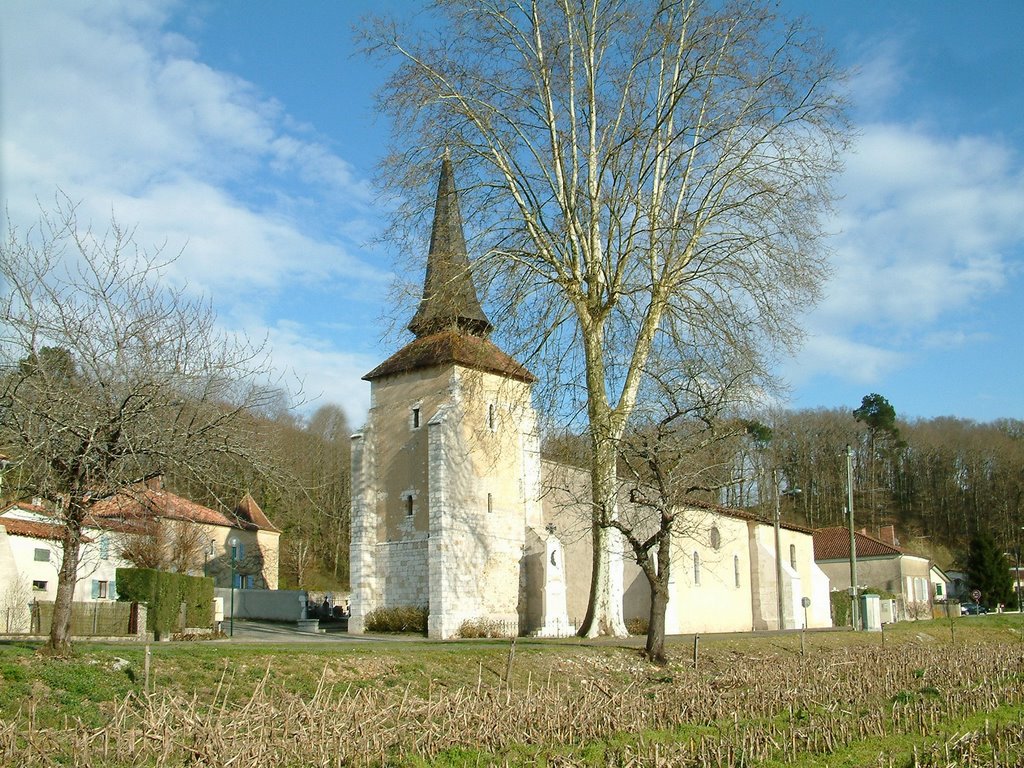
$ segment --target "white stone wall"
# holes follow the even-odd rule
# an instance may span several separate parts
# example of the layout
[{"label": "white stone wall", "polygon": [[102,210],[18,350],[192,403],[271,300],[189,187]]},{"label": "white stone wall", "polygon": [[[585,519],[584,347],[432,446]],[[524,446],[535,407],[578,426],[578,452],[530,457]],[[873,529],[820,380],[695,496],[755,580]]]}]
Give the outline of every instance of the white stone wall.
[{"label": "white stone wall", "polygon": [[369,424],[364,433],[353,435],[351,446],[351,520],[350,567],[351,613],[348,627],[351,634],[362,634],[365,628],[365,617],[377,604],[377,577],[375,559],[377,523],[374,506],[371,501],[372,495],[372,473],[368,442],[365,438],[369,431]]},{"label": "white stone wall", "polygon": [[520,571],[524,567],[525,513],[520,423],[508,418],[515,408],[503,408],[491,427],[489,409],[480,406],[515,389],[498,377],[472,372],[471,388],[458,387],[451,401],[429,421],[429,556],[430,608],[428,635],[437,639],[456,636],[463,622],[481,620],[501,623],[511,632],[519,632]]},{"label": "white stone wall", "polygon": [[[679,530],[672,543],[672,573],[669,605],[666,618],[666,633],[700,633],[750,630],[752,622],[747,541],[747,526],[745,521],[701,510],[692,510],[683,514],[677,522]],[[700,583],[695,583],[694,553],[699,558]],[[714,545],[712,529],[717,530],[718,547]],[[737,563],[740,576],[738,586],[736,578]]]},{"label": "white stone wall", "polygon": [[377,606],[388,608],[410,606],[421,607],[429,604],[428,540],[424,537],[417,540],[377,543],[374,552],[374,556],[378,570],[386,575]]}]

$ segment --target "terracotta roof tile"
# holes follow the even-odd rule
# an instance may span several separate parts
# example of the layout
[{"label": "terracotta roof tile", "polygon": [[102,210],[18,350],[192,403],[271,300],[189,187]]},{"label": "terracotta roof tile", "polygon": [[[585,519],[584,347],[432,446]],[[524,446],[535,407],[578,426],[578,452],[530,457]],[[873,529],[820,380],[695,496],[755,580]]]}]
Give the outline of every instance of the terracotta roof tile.
[{"label": "terracotta roof tile", "polygon": [[[814,542],[815,560],[821,561],[828,560],[848,560],[850,556],[850,541],[849,528],[838,526],[814,530]],[[884,557],[891,557],[906,554],[903,550],[873,537],[860,532],[855,532],[856,554],[857,558]]]},{"label": "terracotta roof tile", "polygon": [[121,521],[152,517],[159,517],[226,527],[255,528],[253,524],[235,520],[224,514],[166,491],[146,488],[128,493],[123,493],[97,503],[90,512],[101,528],[106,526],[107,519]]},{"label": "terracotta roof tile", "polygon": [[[63,540],[64,528],[59,525],[4,517],[0,517],[0,525],[6,529],[8,535],[13,535],[53,541]],[[83,536],[81,541],[88,542],[93,540],[89,537]]]},{"label": "terracotta roof tile", "polygon": [[234,515],[242,521],[248,522],[255,526],[257,529],[275,532],[281,531],[271,523],[260,507],[250,494],[246,493],[234,510]]},{"label": "terracotta roof tile", "polygon": [[487,339],[453,331],[444,331],[414,340],[363,377],[364,380],[370,381],[402,372],[443,365],[454,364],[473,369],[502,375],[531,384],[537,380],[533,374]]},{"label": "terracotta roof tile", "polygon": [[[759,523],[765,525],[774,526],[774,520],[765,515],[745,509],[734,508],[697,501],[687,501],[686,506],[704,509],[726,516]],[[779,528],[807,534],[813,533],[812,529],[782,520]]]}]

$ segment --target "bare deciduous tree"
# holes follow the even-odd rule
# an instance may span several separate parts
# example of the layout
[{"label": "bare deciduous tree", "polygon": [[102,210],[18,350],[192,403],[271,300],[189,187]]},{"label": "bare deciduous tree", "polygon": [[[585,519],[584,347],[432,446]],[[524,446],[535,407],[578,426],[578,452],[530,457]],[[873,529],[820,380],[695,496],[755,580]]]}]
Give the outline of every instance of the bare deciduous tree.
[{"label": "bare deciduous tree", "polygon": [[29,632],[29,606],[32,596],[31,586],[26,578],[15,576],[6,582],[3,590],[0,594],[0,608],[3,612],[5,631],[9,633]]},{"label": "bare deciduous tree", "polygon": [[387,183],[405,194],[395,216],[397,238],[422,222],[429,205],[431,171],[444,147],[449,147],[466,188],[459,191],[473,239],[486,254],[473,265],[504,335],[548,385],[547,391],[571,399],[548,405],[550,420],[563,424],[582,414],[592,441],[590,465],[595,546],[590,604],[581,634],[623,634],[621,569],[612,566],[622,549],[615,533],[618,444],[626,433],[652,354],[685,360],[689,351],[705,345],[739,351],[757,368],[799,337],[795,317],[815,300],[826,269],[819,216],[830,199],[829,180],[838,167],[846,126],[831,59],[798,23],[784,24],[759,0],[713,3],[700,0],[517,0],[445,0],[435,4],[441,18],[432,33],[404,36],[382,21],[366,31],[368,49],[397,57],[399,65],[380,95],[380,107],[393,118],[397,145],[384,167]]},{"label": "bare deciduous tree", "polygon": [[98,235],[78,221],[75,204],[59,195],[55,208],[23,236],[12,227],[0,251],[0,366],[0,445],[15,463],[18,487],[9,489],[21,497],[40,497],[52,502],[65,535],[49,648],[64,653],[70,646],[70,617],[84,523],[92,506],[153,474],[169,472],[209,486],[230,462],[269,471],[247,414],[277,401],[264,348],[219,332],[209,302],[191,298],[185,289],[169,287],[164,270],[170,260],[137,248],[131,232],[113,222],[107,234]]},{"label": "bare deciduous tree", "polygon": [[182,520],[161,519],[154,517],[141,521],[143,530],[136,533],[120,533],[114,536],[114,546],[118,549],[120,556],[138,568],[148,568],[183,574],[192,574],[202,567],[209,544],[207,535],[202,526]]},{"label": "bare deciduous tree", "polygon": [[738,416],[749,407],[751,372],[741,359],[735,369],[720,359],[714,367],[692,359],[688,374],[652,375],[648,386],[659,391],[645,394],[634,416],[634,424],[618,443],[620,483],[630,502],[620,506],[620,514],[608,524],[622,534],[650,587],[651,601],[645,652],[652,662],[666,663],[665,633],[673,550],[685,538],[707,545],[710,530],[707,521],[722,489],[732,484],[734,460],[750,422]]}]

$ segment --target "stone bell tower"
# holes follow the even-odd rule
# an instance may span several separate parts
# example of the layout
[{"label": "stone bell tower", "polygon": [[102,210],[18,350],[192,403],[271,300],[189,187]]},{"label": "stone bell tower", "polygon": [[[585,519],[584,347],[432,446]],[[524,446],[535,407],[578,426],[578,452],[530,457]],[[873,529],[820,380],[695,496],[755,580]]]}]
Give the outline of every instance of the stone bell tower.
[{"label": "stone bell tower", "polygon": [[428,635],[437,639],[456,636],[464,621],[499,622],[507,632],[518,632],[531,589],[524,565],[529,544],[543,527],[540,504],[540,465],[536,418],[530,400],[534,375],[488,340],[492,326],[481,306],[471,277],[451,160],[446,155],[441,166],[422,299],[408,327],[416,338],[364,377],[371,385],[371,407],[364,431],[354,436],[352,453],[351,632],[363,632],[367,615],[376,608],[425,605],[429,610]]}]

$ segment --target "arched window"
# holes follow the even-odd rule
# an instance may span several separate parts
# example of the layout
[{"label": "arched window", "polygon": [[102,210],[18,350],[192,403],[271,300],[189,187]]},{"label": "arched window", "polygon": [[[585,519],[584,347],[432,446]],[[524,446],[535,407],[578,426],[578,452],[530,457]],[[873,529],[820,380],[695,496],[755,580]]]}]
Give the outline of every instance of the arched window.
[{"label": "arched window", "polygon": [[741,585],[740,576],[740,560],[738,555],[734,555],[734,575],[735,585],[738,589]]},{"label": "arched window", "polygon": [[695,551],[693,554],[694,582],[694,586],[700,586],[701,571],[700,570],[700,558],[699,553]]},{"label": "arched window", "polygon": [[711,546],[716,550],[720,549],[721,543],[721,535],[719,530],[717,526],[713,526],[710,530],[709,538]]},{"label": "arched window", "polygon": [[795,544],[790,544],[790,558],[791,566],[795,571],[797,568],[797,557]]}]

